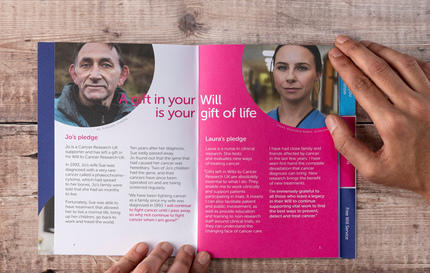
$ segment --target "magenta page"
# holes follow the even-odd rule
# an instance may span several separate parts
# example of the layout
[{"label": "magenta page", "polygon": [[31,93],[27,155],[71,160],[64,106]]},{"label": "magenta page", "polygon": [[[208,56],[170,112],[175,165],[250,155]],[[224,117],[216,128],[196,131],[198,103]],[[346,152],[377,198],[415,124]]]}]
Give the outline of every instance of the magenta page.
[{"label": "magenta page", "polygon": [[328,131],[325,127],[318,129],[299,129],[285,125],[268,116],[255,102],[245,84],[242,58],[245,46],[241,45],[208,45],[199,47],[199,104],[198,209],[198,249],[207,251],[215,258],[259,258],[282,257],[339,257],[339,207],[338,156]]}]

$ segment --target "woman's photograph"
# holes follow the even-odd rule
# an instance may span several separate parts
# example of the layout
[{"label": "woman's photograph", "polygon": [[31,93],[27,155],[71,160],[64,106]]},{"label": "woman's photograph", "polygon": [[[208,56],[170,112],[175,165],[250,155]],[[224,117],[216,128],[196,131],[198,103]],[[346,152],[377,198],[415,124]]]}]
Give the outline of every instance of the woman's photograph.
[{"label": "woman's photograph", "polygon": [[326,114],[337,112],[337,82],[332,68],[328,61],[324,61],[327,50],[320,50],[316,45],[290,45],[286,44],[277,46],[271,50],[263,46],[249,46],[259,48],[245,48],[243,64],[244,79],[251,96],[260,108],[273,119],[288,126],[305,129],[321,128],[325,127],[325,118]]}]

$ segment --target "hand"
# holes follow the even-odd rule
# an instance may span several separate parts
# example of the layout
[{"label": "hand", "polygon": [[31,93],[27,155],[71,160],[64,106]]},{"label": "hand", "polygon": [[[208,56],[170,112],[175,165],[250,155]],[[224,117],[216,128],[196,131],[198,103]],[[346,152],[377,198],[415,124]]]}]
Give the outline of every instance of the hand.
[{"label": "hand", "polygon": [[338,36],[335,42],[335,48],[331,49],[329,53],[330,61],[352,92],[359,103],[369,115],[373,121],[383,141],[383,145],[378,151],[374,152],[361,142],[355,138],[344,121],[336,115],[329,115],[326,120],[326,124],[331,133],[336,147],[358,170],[365,178],[377,183],[409,189],[422,195],[430,202],[430,64],[375,43],[364,41],[359,43],[348,37]]},{"label": "hand", "polygon": [[[147,257],[149,247],[144,243],[138,243],[124,256],[116,263],[107,270],[106,273],[123,273],[127,272],[142,273],[158,272],[163,264],[164,264],[173,252],[173,248],[168,242],[162,242],[157,245]],[[193,272],[197,273],[202,272],[206,272],[209,266],[210,260],[210,255],[206,252],[200,252],[195,256],[193,247],[189,245],[183,245],[178,251],[173,263],[167,272],[183,273],[188,272]]]}]

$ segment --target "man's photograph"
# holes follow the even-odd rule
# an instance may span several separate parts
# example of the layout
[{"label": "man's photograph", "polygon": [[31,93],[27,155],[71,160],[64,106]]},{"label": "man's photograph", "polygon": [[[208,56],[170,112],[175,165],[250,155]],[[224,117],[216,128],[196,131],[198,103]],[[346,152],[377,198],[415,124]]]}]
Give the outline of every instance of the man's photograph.
[{"label": "man's photograph", "polygon": [[142,96],[148,92],[154,73],[154,54],[152,45],[119,44],[107,43],[85,43],[81,44],[67,43],[56,43],[55,50],[55,120],[71,126],[86,127],[93,127],[105,125],[121,119],[132,111],[136,107],[131,100],[132,96]]}]

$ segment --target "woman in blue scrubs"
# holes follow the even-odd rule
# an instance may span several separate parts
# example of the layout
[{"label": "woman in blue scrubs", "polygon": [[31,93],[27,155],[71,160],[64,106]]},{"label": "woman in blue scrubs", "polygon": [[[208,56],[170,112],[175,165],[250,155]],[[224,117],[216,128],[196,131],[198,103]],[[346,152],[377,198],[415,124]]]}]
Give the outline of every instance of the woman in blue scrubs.
[{"label": "woman in blue scrubs", "polygon": [[322,65],[320,52],[316,46],[286,45],[279,45],[276,49],[272,60],[273,66],[273,83],[274,89],[280,94],[280,105],[275,109],[267,113],[272,118],[282,123],[293,127],[302,128],[318,128],[325,127],[325,115],[312,107],[310,96],[315,87],[320,80],[322,72]]}]

